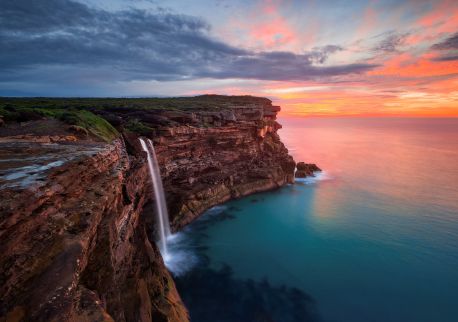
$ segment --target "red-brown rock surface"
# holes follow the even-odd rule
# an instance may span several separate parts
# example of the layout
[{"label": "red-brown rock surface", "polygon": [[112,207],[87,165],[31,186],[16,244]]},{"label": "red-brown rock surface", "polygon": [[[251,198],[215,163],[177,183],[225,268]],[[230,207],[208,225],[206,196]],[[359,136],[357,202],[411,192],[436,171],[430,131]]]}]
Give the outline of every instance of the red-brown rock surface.
[{"label": "red-brown rock surface", "polygon": [[91,154],[82,155],[55,168],[49,169],[40,181],[31,183],[26,187],[2,188],[0,206],[0,317],[2,321],[187,321],[187,313],[175,289],[172,278],[164,266],[159,252],[148,236],[151,232],[145,222],[151,222],[150,214],[141,215],[145,203],[149,195],[148,175],[143,158],[128,157],[121,142],[117,141]]},{"label": "red-brown rock surface", "polygon": [[297,170],[295,173],[295,177],[298,178],[303,178],[311,176],[315,176],[314,173],[315,172],[321,171],[321,169],[315,164],[300,162],[298,162],[297,165]]},{"label": "red-brown rock surface", "polygon": [[[22,124],[19,132],[8,125],[3,131],[10,137],[2,142],[11,148],[1,150],[0,158],[11,158],[15,152],[24,163],[3,162],[4,168],[0,168],[0,280],[0,321],[188,321],[187,314],[153,239],[154,216],[151,210],[152,196],[144,154],[138,142],[139,133],[129,130],[129,126],[141,120],[141,135],[153,139],[161,171],[173,230],[177,230],[193,220],[207,209],[219,203],[256,192],[273,189],[294,181],[295,163],[276,132],[281,127],[275,120],[279,107],[272,106],[270,100],[259,98],[216,98],[214,107],[212,97],[205,97],[206,107],[185,110],[140,109],[119,107],[93,111],[115,125],[122,137],[111,144],[90,142],[84,131],[59,124],[54,120],[40,120]],[[55,130],[49,134],[41,125],[51,123],[59,130],[58,137],[64,139],[42,140],[56,134]],[[16,153],[10,145],[20,141],[27,146]],[[30,160],[41,163],[32,166],[23,160]],[[67,135],[75,135],[76,141],[66,139]]]},{"label": "red-brown rock surface", "polygon": [[[173,115],[173,121],[165,121],[170,112],[162,113],[162,125],[155,129],[156,135],[150,136],[154,143],[161,170],[170,216],[172,229],[176,230],[190,222],[208,208],[231,199],[280,187],[288,183],[293,183],[295,163],[277,134],[277,130],[282,126],[276,122],[276,115],[280,108],[272,105],[269,100],[260,98],[247,106],[227,105],[211,111],[194,109],[191,117]],[[140,150],[137,137],[125,135],[133,150]]]}]

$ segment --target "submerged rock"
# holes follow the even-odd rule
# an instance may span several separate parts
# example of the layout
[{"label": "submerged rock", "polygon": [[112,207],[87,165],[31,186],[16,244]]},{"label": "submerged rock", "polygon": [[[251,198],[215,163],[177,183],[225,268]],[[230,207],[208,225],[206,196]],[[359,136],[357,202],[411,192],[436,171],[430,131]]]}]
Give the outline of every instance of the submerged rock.
[{"label": "submerged rock", "polygon": [[297,169],[295,173],[295,177],[298,178],[304,178],[310,176],[314,177],[314,172],[321,171],[323,171],[315,164],[302,162],[298,162],[296,166]]}]

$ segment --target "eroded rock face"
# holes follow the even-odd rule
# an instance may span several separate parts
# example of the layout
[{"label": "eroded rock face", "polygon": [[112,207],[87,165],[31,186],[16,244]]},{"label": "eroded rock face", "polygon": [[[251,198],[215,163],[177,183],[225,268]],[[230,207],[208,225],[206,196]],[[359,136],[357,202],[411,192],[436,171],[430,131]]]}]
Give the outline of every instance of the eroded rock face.
[{"label": "eroded rock face", "polygon": [[310,176],[314,177],[314,172],[321,171],[323,171],[315,164],[311,164],[302,162],[298,162],[297,165],[297,170],[295,173],[295,177],[298,178],[304,178]]},{"label": "eroded rock face", "polygon": [[[3,144],[32,144],[29,148],[21,149],[21,153],[31,153],[30,160],[57,149],[65,161],[49,168],[48,161],[59,162],[53,158],[37,166],[42,172],[26,173],[34,177],[25,184],[9,169],[0,168],[0,175],[14,175],[0,180],[0,285],[0,321],[188,321],[188,316],[154,241],[155,216],[145,154],[139,143],[139,134],[127,130],[127,124],[139,119],[148,129],[143,135],[154,141],[163,181],[173,230],[177,230],[193,220],[207,209],[219,203],[256,192],[273,189],[294,181],[295,163],[276,132],[281,126],[275,120],[279,108],[266,99],[254,98],[245,101],[220,99],[222,106],[212,106],[212,97],[205,108],[194,107],[188,110],[133,109],[121,107],[100,109],[99,113],[124,135],[112,144],[90,142],[90,138],[81,129],[69,128],[55,120],[38,120],[21,125],[19,133],[14,127],[4,130]],[[74,135],[76,141],[65,139],[69,135]],[[50,135],[57,134],[59,139],[51,140]],[[67,155],[69,144],[76,144]],[[20,154],[21,161],[28,159]]]},{"label": "eroded rock face", "polygon": [[176,291],[172,278],[164,266],[159,252],[149,237],[151,232],[145,222],[152,222],[151,213],[141,214],[149,195],[148,174],[143,157],[128,157],[121,141],[106,145],[97,152],[81,156],[49,170],[40,182],[32,183],[26,187],[16,186],[12,188],[1,186],[0,214],[0,321],[187,321],[187,313]]},{"label": "eroded rock face", "polygon": [[[214,112],[195,110],[191,119],[184,119],[179,124],[176,118],[168,124],[157,129],[157,135],[152,137],[160,166],[168,205],[172,230],[176,231],[197,217],[208,208],[231,199],[280,187],[288,183],[293,183],[295,163],[278,136],[277,131],[282,126],[275,120],[279,107],[271,105],[270,101],[262,99],[259,103],[246,106],[227,106]],[[138,150],[140,149],[134,136],[127,140]],[[204,122],[205,126],[197,126],[189,120],[197,120]]]}]

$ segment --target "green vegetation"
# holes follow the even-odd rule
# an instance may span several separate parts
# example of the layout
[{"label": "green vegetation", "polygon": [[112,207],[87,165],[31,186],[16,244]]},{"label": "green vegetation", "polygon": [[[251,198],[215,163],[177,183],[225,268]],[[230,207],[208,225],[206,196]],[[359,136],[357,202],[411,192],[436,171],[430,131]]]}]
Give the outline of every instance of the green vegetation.
[{"label": "green vegetation", "polygon": [[22,122],[41,119],[45,117],[58,119],[69,125],[74,125],[83,128],[95,136],[109,142],[111,141],[119,135],[118,131],[108,122],[103,118],[94,114],[90,111],[71,108],[67,109],[36,106],[37,107],[22,106],[20,105],[16,106],[7,103],[7,104],[0,105],[0,116],[7,122]]},{"label": "green vegetation", "polygon": [[147,136],[153,132],[154,132],[154,129],[146,125],[140,121],[136,119],[132,119],[131,121],[130,119],[124,127],[129,131],[140,134],[141,135]]},{"label": "green vegetation", "polygon": [[[203,95],[194,97],[150,98],[14,98],[0,97],[0,116],[6,123],[23,122],[45,118],[52,118],[60,120],[70,125],[74,125],[83,128],[92,134],[106,141],[110,141],[119,135],[118,131],[127,131],[136,133],[140,135],[151,136],[154,132],[156,127],[163,125],[168,122],[173,122],[183,116],[175,112],[187,112],[192,110],[211,111],[224,109],[228,107],[241,106],[246,107],[255,104],[263,104],[268,105],[272,102],[265,98],[246,96]],[[201,125],[205,127],[211,126],[205,122]]]},{"label": "green vegetation", "polygon": [[188,97],[148,98],[0,98],[0,107],[8,104],[20,107],[29,107],[34,108],[38,106],[44,108],[70,108],[96,110],[101,111],[115,109],[126,109],[149,110],[153,109],[162,110],[216,109],[224,108],[229,105],[244,105],[258,103],[271,103],[267,98],[248,96],[200,95],[202,96]]},{"label": "green vegetation", "polygon": [[88,111],[81,110],[77,111],[66,111],[62,114],[61,119],[68,124],[76,125],[84,128],[94,135],[103,139],[108,142],[109,142],[116,138],[119,134],[118,132],[111,124],[101,117],[94,114]]}]

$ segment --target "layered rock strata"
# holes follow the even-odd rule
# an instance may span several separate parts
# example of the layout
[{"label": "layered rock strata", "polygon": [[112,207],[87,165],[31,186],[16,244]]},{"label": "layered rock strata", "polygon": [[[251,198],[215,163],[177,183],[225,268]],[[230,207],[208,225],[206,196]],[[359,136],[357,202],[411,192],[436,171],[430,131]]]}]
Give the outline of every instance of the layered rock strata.
[{"label": "layered rock strata", "polygon": [[215,113],[206,113],[204,117],[207,127],[198,127],[181,124],[159,128],[160,135],[154,137],[154,141],[166,192],[172,228],[176,230],[190,222],[207,209],[217,204],[257,192],[277,188],[293,181],[295,164],[276,132],[281,126],[274,120],[279,108],[268,104],[248,108],[234,108]]},{"label": "layered rock strata", "polygon": [[[172,227],[176,231],[216,204],[256,192],[273,189],[294,181],[295,163],[277,134],[280,125],[275,121],[279,109],[266,99],[247,97],[225,98],[204,97],[205,107],[194,102],[192,108],[119,107],[88,108],[94,113],[109,121],[122,135],[113,143],[104,143],[59,121],[35,119],[17,126],[7,124],[2,128],[4,149],[0,157],[8,159],[0,164],[0,252],[0,321],[188,321],[188,316],[154,241],[154,216],[145,155],[137,139],[144,136],[153,140],[161,170]],[[25,145],[14,151],[18,141]],[[13,160],[22,160],[19,166]],[[25,163],[30,159],[34,166]]]},{"label": "layered rock strata", "polygon": [[295,173],[295,177],[298,178],[315,177],[314,172],[318,172],[323,171],[315,164],[308,163],[302,162],[298,162],[297,165],[297,169]]},{"label": "layered rock strata", "polygon": [[[35,182],[30,182],[27,187],[3,185],[1,189],[0,215],[0,321],[187,321],[187,315],[171,278],[154,243],[148,236],[152,213],[140,214],[149,197],[148,173],[143,157],[137,158],[127,155],[120,140],[94,150],[93,146],[87,147],[86,152],[58,167],[49,169]],[[41,148],[35,143],[31,143],[34,148],[29,150],[34,153]]]}]

